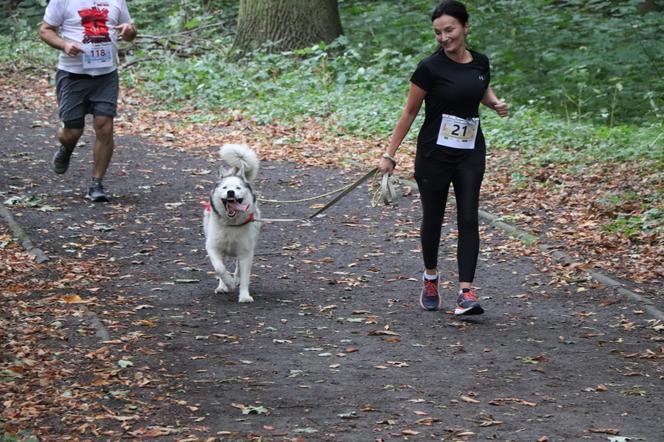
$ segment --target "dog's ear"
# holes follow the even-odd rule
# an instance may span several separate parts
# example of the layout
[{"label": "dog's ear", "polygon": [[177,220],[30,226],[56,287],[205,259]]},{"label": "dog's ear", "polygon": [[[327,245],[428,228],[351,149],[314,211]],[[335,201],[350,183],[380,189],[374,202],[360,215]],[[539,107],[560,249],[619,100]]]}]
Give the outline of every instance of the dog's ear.
[{"label": "dog's ear", "polygon": [[238,168],[235,168],[237,172],[236,172],[245,182],[248,181],[247,178],[245,168],[245,166],[243,162],[238,170]]},{"label": "dog's ear", "polygon": [[222,167],[220,167],[219,172],[219,177],[218,177],[220,180],[233,174],[233,170]]}]

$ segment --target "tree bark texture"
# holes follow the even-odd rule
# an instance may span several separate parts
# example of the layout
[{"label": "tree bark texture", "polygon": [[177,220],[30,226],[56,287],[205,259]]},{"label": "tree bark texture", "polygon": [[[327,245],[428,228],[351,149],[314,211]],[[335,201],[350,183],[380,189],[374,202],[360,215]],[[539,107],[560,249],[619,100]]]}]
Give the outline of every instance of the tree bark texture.
[{"label": "tree bark texture", "polygon": [[320,42],[330,43],[343,33],[339,13],[337,0],[240,0],[236,37],[234,41],[234,49],[241,51],[251,51],[271,41],[270,51],[284,51],[311,46]]},{"label": "tree bark texture", "polygon": [[643,14],[654,11],[664,11],[664,2],[660,1],[652,0],[646,0],[638,6],[638,9],[641,14]]},{"label": "tree bark texture", "polygon": [[15,11],[18,7],[18,5],[23,1],[21,0],[8,0],[5,4],[3,9],[8,13],[11,12]]}]

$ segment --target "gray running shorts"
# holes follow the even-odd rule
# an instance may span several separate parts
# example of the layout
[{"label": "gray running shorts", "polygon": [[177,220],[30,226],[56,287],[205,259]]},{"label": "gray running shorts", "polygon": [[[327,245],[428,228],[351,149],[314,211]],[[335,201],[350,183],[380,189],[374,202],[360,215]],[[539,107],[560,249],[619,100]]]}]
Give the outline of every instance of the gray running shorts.
[{"label": "gray running shorts", "polygon": [[117,112],[117,104],[119,92],[119,81],[117,71],[95,77],[85,74],[70,73],[59,69],[56,73],[56,91],[60,118],[65,128],[83,128],[86,113],[98,116],[116,117]]}]

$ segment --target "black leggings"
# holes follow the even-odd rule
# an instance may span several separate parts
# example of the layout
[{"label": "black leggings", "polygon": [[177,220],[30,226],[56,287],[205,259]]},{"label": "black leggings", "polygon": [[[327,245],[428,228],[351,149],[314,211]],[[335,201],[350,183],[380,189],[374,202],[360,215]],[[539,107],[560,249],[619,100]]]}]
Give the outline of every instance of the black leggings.
[{"label": "black leggings", "polygon": [[473,282],[479,251],[479,221],[478,216],[480,187],[483,179],[484,167],[470,162],[462,162],[457,164],[445,164],[435,176],[417,177],[417,181],[421,200],[423,215],[420,234],[425,268],[430,269],[437,269],[438,254],[442,225],[450,184],[454,187],[457,209],[458,239],[457,258],[460,282]]}]

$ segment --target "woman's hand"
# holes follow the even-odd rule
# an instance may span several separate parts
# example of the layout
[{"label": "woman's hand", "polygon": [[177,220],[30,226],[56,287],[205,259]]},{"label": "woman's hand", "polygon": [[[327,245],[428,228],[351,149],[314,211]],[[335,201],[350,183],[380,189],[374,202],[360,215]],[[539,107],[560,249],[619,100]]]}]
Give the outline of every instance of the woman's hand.
[{"label": "woman's hand", "polygon": [[387,174],[391,175],[393,172],[396,166],[396,162],[393,160],[385,156],[380,159],[378,167],[382,174]]},{"label": "woman's hand", "polygon": [[507,104],[498,98],[495,94],[490,85],[486,91],[481,101],[484,105],[492,109],[501,117],[507,117],[509,109]]},{"label": "woman's hand", "polygon": [[498,101],[494,103],[493,108],[496,113],[501,117],[505,117],[507,116],[509,111],[507,103],[499,100]]}]

